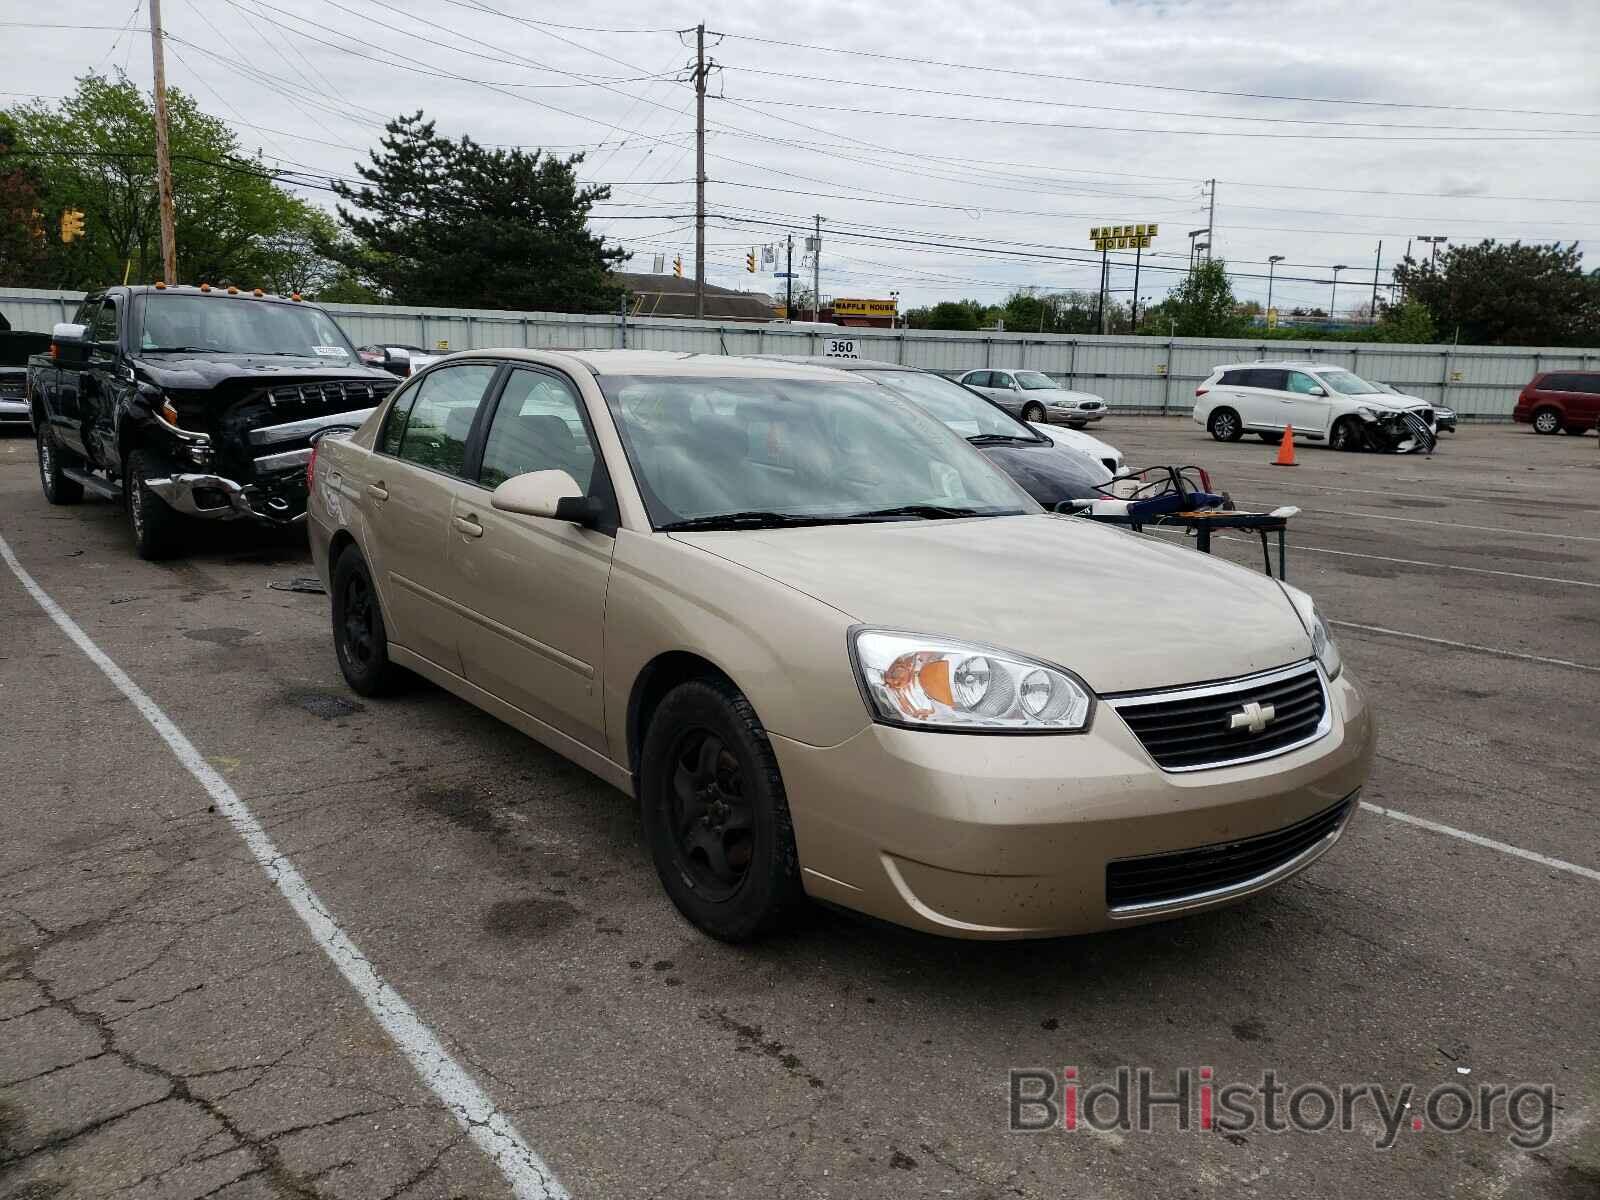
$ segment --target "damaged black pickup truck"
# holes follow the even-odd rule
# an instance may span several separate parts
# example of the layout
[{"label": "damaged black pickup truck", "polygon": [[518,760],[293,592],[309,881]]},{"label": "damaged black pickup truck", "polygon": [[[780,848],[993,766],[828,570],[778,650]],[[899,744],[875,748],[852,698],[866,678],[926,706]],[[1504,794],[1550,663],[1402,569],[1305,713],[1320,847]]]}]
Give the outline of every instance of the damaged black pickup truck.
[{"label": "damaged black pickup truck", "polygon": [[275,526],[304,522],[306,494],[305,468],[314,438],[339,427],[355,427],[399,382],[393,374],[363,365],[345,334],[325,311],[292,298],[230,288],[163,286],[113,287],[86,297],[73,322],[55,326],[48,352],[29,359],[27,390],[44,494],[52,504],[75,504],[88,491],[124,505],[136,550],[143,558],[167,558],[182,551],[185,531],[193,521],[241,520]]}]

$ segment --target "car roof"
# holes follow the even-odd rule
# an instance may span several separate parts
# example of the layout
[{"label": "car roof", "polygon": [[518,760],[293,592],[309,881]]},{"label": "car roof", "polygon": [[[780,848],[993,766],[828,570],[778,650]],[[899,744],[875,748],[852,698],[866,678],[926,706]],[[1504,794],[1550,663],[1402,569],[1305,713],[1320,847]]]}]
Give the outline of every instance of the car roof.
[{"label": "car roof", "polygon": [[680,376],[813,379],[838,381],[848,377],[836,368],[770,358],[666,351],[608,349],[533,349],[521,347],[485,347],[442,356],[440,361],[489,357],[504,360],[515,360],[587,370],[597,376]]},{"label": "car roof", "polygon": [[1289,368],[1305,370],[1346,370],[1340,364],[1307,360],[1279,359],[1263,359],[1222,364],[1215,367],[1213,371],[1220,371],[1257,368]]},{"label": "car roof", "polygon": [[893,371],[935,374],[917,367],[882,360],[868,359],[845,359],[820,355],[763,354],[753,357],[765,362],[781,362],[822,367],[827,369],[851,372],[882,371]]}]

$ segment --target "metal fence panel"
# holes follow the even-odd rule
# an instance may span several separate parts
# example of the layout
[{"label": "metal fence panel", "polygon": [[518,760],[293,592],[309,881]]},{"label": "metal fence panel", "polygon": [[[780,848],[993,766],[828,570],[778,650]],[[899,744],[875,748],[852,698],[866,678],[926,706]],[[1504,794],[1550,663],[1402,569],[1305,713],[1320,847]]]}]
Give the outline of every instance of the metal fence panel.
[{"label": "metal fence panel", "polygon": [[[1026,368],[1045,372],[1069,388],[1098,393],[1115,409],[1182,412],[1192,407],[1195,387],[1220,364],[1261,359],[1307,359],[1342,367],[1476,418],[1506,419],[1520,390],[1539,370],[1600,368],[1600,351],[1579,349],[1202,339],[950,331],[849,329],[862,356],[955,375],[983,367]],[[629,348],[714,354],[821,354],[830,332],[782,326],[653,318],[623,318],[617,314],[571,314],[362,305],[327,305],[356,344],[401,343],[451,351],[501,346],[567,349]],[[84,293],[0,288],[0,310],[16,329],[44,330],[71,317]]]}]

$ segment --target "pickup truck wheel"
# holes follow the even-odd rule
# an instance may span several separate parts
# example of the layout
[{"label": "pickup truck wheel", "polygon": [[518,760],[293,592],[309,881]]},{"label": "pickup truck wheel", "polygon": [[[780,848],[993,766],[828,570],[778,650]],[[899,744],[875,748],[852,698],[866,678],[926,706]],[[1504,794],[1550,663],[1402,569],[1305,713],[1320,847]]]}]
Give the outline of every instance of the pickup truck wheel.
[{"label": "pickup truck wheel", "polygon": [[803,896],[797,852],[783,782],[768,738],[748,700],[727,681],[709,678],[682,683],[661,701],[646,732],[640,762],[639,793],[645,838],[664,888],[679,910],[702,931],[724,942],[746,942],[778,927],[801,907]]},{"label": "pickup truck wheel", "polygon": [[350,687],[362,696],[376,697],[398,691],[405,679],[403,669],[392,663],[387,654],[387,634],[377,593],[368,568],[359,550],[351,546],[336,560],[332,580],[332,620],[334,645],[341,670]]},{"label": "pickup truck wheel", "polygon": [[162,477],[168,473],[164,466],[145,451],[135,451],[127,458],[124,476],[125,501],[136,552],[143,559],[157,561],[173,557],[183,549],[184,517],[174,510],[146,485],[146,479]]},{"label": "pickup truck wheel", "polygon": [[79,503],[85,493],[82,485],[64,475],[63,453],[57,445],[53,431],[46,423],[37,430],[37,451],[42,488],[47,501],[54,505],[67,505]]}]

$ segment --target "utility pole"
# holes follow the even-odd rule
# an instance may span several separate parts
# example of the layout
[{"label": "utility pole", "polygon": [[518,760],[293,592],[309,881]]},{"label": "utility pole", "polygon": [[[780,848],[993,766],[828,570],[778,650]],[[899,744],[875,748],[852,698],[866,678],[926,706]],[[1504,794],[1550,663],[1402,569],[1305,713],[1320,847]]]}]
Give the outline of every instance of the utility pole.
[{"label": "utility pole", "polygon": [[1136,258],[1133,293],[1131,305],[1130,333],[1137,333],[1138,321],[1139,288],[1142,250],[1142,239],[1139,239],[1139,243],[1136,247]]},{"label": "utility pole", "polygon": [[[696,44],[697,52],[695,79],[697,120],[696,133],[696,246],[695,313],[698,320],[705,316],[705,109],[706,86],[705,27],[703,22],[696,27]],[[152,0],[153,7],[160,0]]]},{"label": "utility pole", "polygon": [[820,258],[822,243],[820,234],[821,214],[816,214],[815,219],[815,232],[813,241],[813,322],[820,320]]},{"label": "utility pole", "polygon": [[1208,219],[1206,257],[1209,262],[1212,257],[1212,247],[1215,242],[1215,218],[1216,178],[1209,180],[1209,212]]},{"label": "utility pole", "polygon": [[1377,247],[1371,301],[1371,318],[1374,326],[1377,322],[1377,315],[1376,311],[1379,275],[1381,271],[1382,242],[1381,238]]},{"label": "utility pole", "polygon": [[1102,335],[1105,333],[1105,314],[1107,295],[1109,288],[1109,266],[1108,251],[1102,248],[1102,265],[1100,285],[1097,308],[1097,332]]},{"label": "utility pole", "polygon": [[794,320],[793,303],[793,234],[786,234],[787,243],[786,290],[785,318],[790,321]]},{"label": "utility pole", "polygon": [[157,168],[162,266],[165,282],[175,285],[178,281],[176,258],[173,187],[172,183],[164,69],[163,40],[159,0],[150,0],[150,28],[152,44],[153,78],[155,109],[155,144]]}]

